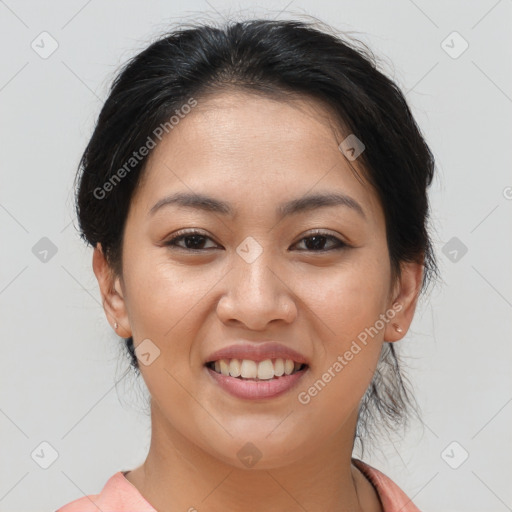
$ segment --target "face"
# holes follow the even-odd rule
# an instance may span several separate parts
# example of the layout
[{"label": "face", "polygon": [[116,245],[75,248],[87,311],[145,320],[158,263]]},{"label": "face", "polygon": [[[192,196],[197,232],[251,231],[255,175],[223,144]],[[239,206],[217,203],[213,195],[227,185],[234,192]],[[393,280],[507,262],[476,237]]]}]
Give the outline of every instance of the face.
[{"label": "face", "polygon": [[[201,101],[152,151],[142,180],[131,203],[123,241],[123,275],[114,282],[118,295],[107,313],[121,324],[120,336],[133,336],[142,375],[152,396],[152,417],[168,438],[181,437],[218,460],[244,468],[244,452],[259,457],[258,468],[270,468],[298,461],[324,448],[326,440],[352,439],[359,402],[372,378],[384,340],[397,340],[392,324],[398,321],[405,331],[409,323],[407,300],[412,303],[420,279],[416,272],[413,286],[399,288],[392,279],[383,212],[373,188],[353,174],[358,161],[348,161],[338,147],[343,138],[320,105],[303,100],[284,102],[245,93],[226,92]],[[245,372],[260,371],[258,382],[220,374],[205,364],[221,358],[213,353],[234,345],[243,352],[227,353],[216,369],[238,374],[236,359]],[[281,373],[279,358],[306,364],[295,373],[269,379],[270,372]],[[178,193],[211,198],[199,204],[164,200]],[[310,198],[331,195],[325,200]],[[392,308],[398,297],[401,306]]]}]

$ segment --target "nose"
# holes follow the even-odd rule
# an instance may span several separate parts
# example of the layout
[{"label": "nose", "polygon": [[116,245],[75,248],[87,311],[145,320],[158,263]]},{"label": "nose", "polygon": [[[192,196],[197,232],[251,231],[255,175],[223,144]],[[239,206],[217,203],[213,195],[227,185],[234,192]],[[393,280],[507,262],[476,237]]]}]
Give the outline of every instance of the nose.
[{"label": "nose", "polygon": [[292,323],[296,317],[297,313],[296,301],[295,301],[289,274],[285,276],[283,272],[277,264],[269,251],[264,250],[256,260],[248,262],[238,255],[234,254],[232,271],[228,273],[223,281],[225,288],[224,292],[217,304],[217,314],[223,323],[241,323],[248,329],[259,331],[267,329],[268,323],[281,321],[287,323]]}]

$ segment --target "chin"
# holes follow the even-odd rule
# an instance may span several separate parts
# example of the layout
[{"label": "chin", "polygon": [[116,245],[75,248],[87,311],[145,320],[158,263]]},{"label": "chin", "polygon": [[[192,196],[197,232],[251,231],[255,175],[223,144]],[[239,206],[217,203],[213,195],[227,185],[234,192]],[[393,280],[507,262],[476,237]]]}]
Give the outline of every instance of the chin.
[{"label": "chin", "polygon": [[252,436],[248,430],[242,435],[231,438],[224,438],[223,449],[212,451],[212,444],[207,451],[214,457],[238,469],[253,470],[266,470],[275,469],[296,463],[304,457],[304,441],[300,439],[298,433],[287,432],[286,436],[278,435],[273,439],[275,432],[268,435],[269,429],[256,431]]}]

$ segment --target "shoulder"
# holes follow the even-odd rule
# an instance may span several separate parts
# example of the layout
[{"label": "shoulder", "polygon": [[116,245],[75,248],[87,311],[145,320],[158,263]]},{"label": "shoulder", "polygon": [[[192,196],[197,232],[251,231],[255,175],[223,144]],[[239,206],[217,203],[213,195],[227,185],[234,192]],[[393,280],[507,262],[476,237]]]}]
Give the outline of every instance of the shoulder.
[{"label": "shoulder", "polygon": [[384,512],[392,512],[396,510],[403,512],[420,512],[418,508],[414,505],[412,501],[391,479],[377,469],[358,459],[353,458],[352,462],[367,478],[373,485],[377,492],[381,501]]},{"label": "shoulder", "polygon": [[103,512],[121,512],[125,510],[132,510],[136,509],[139,512],[157,512],[143,497],[139,492],[125,477],[121,470],[110,477],[99,494],[93,494],[84,496],[66,504],[55,512],[98,512],[99,509]]}]

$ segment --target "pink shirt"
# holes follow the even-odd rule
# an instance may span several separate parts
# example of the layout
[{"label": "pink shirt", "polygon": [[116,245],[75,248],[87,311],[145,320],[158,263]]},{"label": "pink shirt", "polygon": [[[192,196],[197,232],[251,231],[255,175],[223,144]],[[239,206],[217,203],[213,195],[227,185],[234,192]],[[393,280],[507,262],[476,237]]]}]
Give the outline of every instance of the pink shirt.
[{"label": "pink shirt", "polygon": [[[99,494],[85,496],[77,499],[60,508],[55,512],[96,512],[100,511],[105,512],[157,512],[145,499],[133,484],[127,480],[121,470],[110,477]],[[357,459],[352,459],[353,463],[368,479],[374,486],[381,501],[384,512],[421,512],[398,486],[388,477],[376,469]]]}]

